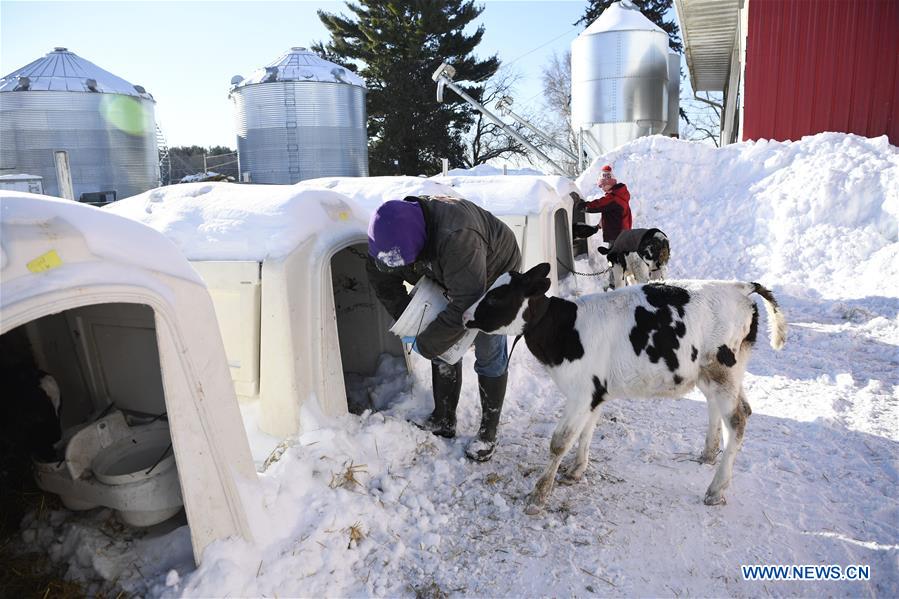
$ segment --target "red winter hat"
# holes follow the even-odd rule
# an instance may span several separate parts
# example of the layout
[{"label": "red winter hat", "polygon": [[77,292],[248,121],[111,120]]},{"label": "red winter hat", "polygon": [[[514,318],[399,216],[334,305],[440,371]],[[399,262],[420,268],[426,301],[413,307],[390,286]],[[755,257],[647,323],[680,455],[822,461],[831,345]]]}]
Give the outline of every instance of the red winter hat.
[{"label": "red winter hat", "polygon": [[613,179],[612,171],[612,167],[609,165],[604,165],[601,170],[601,175],[600,179]]}]

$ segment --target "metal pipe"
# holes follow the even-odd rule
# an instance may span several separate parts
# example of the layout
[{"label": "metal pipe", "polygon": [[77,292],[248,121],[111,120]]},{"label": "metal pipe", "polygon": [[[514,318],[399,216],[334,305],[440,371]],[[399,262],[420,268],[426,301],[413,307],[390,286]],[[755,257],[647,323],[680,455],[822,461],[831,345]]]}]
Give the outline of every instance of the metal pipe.
[{"label": "metal pipe", "polygon": [[504,95],[495,105],[500,111],[503,116],[508,115],[518,122],[526,127],[550,144],[562,152],[572,160],[577,160],[577,157],[569,150],[560,144],[522,117],[518,115],[511,110],[512,98]]},{"label": "metal pipe", "polygon": [[513,138],[553,167],[557,175],[567,176],[566,171],[518,133],[494,115],[482,105],[471,97],[458,86],[454,84],[451,78],[455,73],[455,69],[450,65],[444,63],[433,73],[432,78],[438,85],[438,92],[437,97],[438,101],[442,101],[443,86],[449,87],[467,102],[476,108],[490,120]]}]

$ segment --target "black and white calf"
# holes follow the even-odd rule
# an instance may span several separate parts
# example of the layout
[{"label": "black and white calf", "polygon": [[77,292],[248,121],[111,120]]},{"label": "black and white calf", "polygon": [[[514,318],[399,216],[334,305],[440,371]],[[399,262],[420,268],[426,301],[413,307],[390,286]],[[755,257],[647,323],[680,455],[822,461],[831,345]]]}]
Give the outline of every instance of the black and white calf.
[{"label": "black and white calf", "polygon": [[598,251],[608,259],[611,267],[609,285],[612,290],[625,286],[627,274],[631,274],[637,283],[646,283],[652,280],[660,280],[665,278],[670,254],[669,240],[665,233],[655,227],[651,229],[632,229],[621,233],[610,248],[599,247]]},{"label": "black and white calf", "polygon": [[710,281],[684,281],[633,286],[607,293],[584,296],[574,301],[544,296],[549,287],[549,264],[543,263],[522,274],[512,272],[502,275],[487,292],[462,315],[466,327],[492,334],[523,335],[529,350],[546,368],[567,399],[562,417],[553,434],[550,446],[550,461],[529,499],[527,513],[538,514],[550,495],[561,460],[577,439],[578,449],[572,466],[564,473],[563,482],[580,481],[587,466],[590,441],[604,400],[619,398],[681,397],[698,385],[707,399],[709,424],[701,461],[714,464],[719,445],[721,424],[728,430],[726,448],[704,500],[709,505],[725,503],[723,492],[731,480],[735,457],[742,443],[746,421],[751,412],[741,384],[758,328],[758,310],[750,295],[759,294],[768,312],[770,343],[775,350],[785,345],[786,323],[771,292],[757,283]]}]

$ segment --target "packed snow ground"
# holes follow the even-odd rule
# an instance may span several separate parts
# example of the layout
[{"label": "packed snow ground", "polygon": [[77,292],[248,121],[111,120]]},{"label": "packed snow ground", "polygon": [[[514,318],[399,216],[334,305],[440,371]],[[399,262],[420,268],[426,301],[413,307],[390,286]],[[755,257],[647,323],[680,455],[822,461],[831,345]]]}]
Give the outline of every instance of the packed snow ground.
[{"label": "packed snow ground", "polygon": [[[426,434],[405,421],[425,417],[431,408],[429,364],[418,358],[409,377],[401,361],[384,360],[376,377],[360,383],[380,411],[330,420],[305,407],[306,432],[280,445],[255,429],[255,406],[243,406],[254,456],[260,467],[260,507],[270,525],[257,531],[255,542],[225,541],[210,546],[199,569],[190,565],[189,537],[184,527],[141,539],[111,540],[72,518],[32,522],[24,533],[70,563],[72,574],[116,579],[125,590],[153,596],[722,596],[899,596],[899,272],[899,151],[885,140],[823,133],[794,143],[748,142],[719,149],[660,137],[640,139],[599,159],[576,183],[591,196],[599,167],[608,161],[631,190],[636,226],[661,227],[672,241],[671,278],[734,278],[756,280],[772,288],[789,319],[788,342],[783,352],[772,352],[763,334],[747,370],[746,393],[753,410],[725,506],[707,507],[701,502],[714,468],[696,463],[706,428],[705,404],[698,390],[679,400],[618,401],[607,404],[592,444],[590,468],[581,484],[556,488],[543,516],[526,517],[523,504],[547,458],[549,439],[562,408],[563,398],[522,343],[513,356],[497,454],[485,465],[465,460],[464,445],[476,432],[479,410],[472,354],[466,355],[457,440],[448,441]],[[870,581],[752,582],[743,580],[740,564],[870,565]],[[595,279],[566,280],[566,295],[601,291]],[[602,267],[601,259],[579,261],[577,270]]]}]

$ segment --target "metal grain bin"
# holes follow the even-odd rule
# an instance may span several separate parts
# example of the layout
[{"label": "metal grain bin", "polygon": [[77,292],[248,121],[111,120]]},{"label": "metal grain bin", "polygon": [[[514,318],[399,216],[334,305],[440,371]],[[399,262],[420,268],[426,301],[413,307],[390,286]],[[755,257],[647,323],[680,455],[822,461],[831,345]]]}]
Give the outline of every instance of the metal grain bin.
[{"label": "metal grain bin", "polygon": [[157,186],[159,179],[153,96],[140,86],[134,85],[61,47],[0,79],[0,174],[27,173],[42,176],[44,194],[60,196],[53,152],[67,150],[75,198],[89,199],[93,196],[112,197],[111,190],[119,198],[135,195]]},{"label": "metal grain bin", "polygon": [[572,42],[572,125],[576,133],[583,131],[585,141],[596,153],[603,153],[638,137],[662,132],[668,120],[668,35],[648,19],[628,0],[611,4],[601,16]]},{"label": "metal grain bin", "polygon": [[235,104],[239,167],[242,181],[270,184],[291,184],[302,180],[331,176],[368,176],[368,164],[365,98],[366,90],[363,80],[345,68],[325,60],[304,48],[293,48],[271,64],[254,72],[248,79],[234,76],[229,96]]},{"label": "metal grain bin", "polygon": [[681,59],[679,54],[672,52],[668,54],[668,119],[662,134],[666,136],[679,136],[679,113],[680,85],[680,65]]}]

